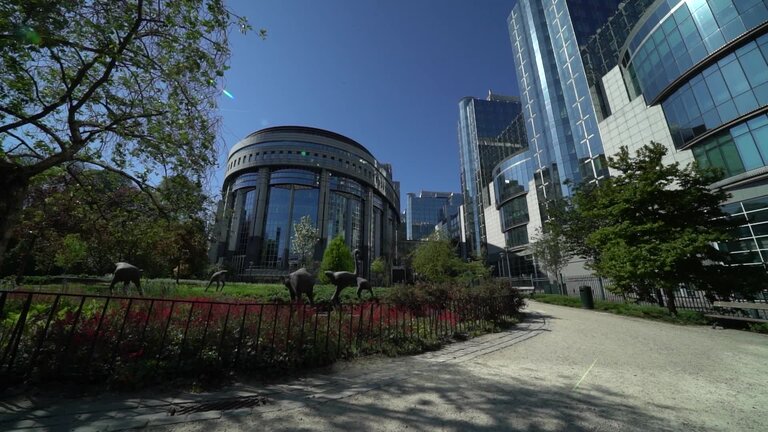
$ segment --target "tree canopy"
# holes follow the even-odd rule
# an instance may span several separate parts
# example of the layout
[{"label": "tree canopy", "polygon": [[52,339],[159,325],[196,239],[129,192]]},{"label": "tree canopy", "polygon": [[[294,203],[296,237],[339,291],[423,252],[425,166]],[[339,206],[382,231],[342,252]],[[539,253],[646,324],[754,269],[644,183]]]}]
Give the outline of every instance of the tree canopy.
[{"label": "tree canopy", "polygon": [[216,160],[216,147],[219,119],[216,113],[216,101],[230,54],[227,37],[230,26],[237,25],[244,31],[249,29],[247,22],[226,9],[223,0],[71,0],[6,0],[0,4],[0,122],[0,188],[6,192],[0,196],[0,258],[18,219],[31,179],[55,167],[65,166],[74,162],[98,167],[125,176],[145,191],[159,178],[183,175],[200,183]]},{"label": "tree canopy", "polygon": [[727,260],[727,255],[717,249],[713,244],[731,239],[733,225],[722,211],[720,205],[727,197],[726,191],[708,187],[720,178],[720,173],[691,164],[683,168],[677,163],[666,165],[661,162],[667,151],[660,143],[652,143],[643,147],[633,157],[624,146],[615,157],[609,159],[609,166],[619,172],[616,176],[603,180],[598,185],[590,184],[578,187],[570,204],[561,208],[562,220],[553,219],[552,223],[563,226],[563,232],[572,250],[588,259],[589,265],[597,274],[611,279],[613,289],[623,292],[641,292],[650,288],[661,288],[666,292],[670,311],[675,312],[674,290],[683,283],[701,282],[703,274],[712,273],[714,266],[723,271],[722,263]]}]

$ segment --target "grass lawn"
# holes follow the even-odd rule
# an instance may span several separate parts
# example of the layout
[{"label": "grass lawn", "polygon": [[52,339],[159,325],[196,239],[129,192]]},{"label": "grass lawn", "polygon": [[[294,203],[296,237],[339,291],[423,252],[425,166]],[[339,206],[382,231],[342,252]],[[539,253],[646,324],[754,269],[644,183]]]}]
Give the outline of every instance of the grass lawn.
[{"label": "grass lawn", "polygon": [[[655,306],[626,303],[617,303],[595,300],[595,310],[599,310],[616,314],[656,320],[687,325],[705,325],[709,322],[701,313],[693,311],[679,309],[677,316],[671,315],[666,308]],[[536,294],[532,299],[545,303],[571,307],[581,307],[580,298],[561,295],[549,294]]]},{"label": "grass lawn", "polygon": [[[215,284],[205,292],[207,281],[187,280],[181,280],[178,286],[173,279],[143,279],[142,286],[145,296],[149,297],[172,298],[213,298],[222,300],[233,299],[261,302],[290,301],[290,296],[286,287],[281,284],[260,284],[233,282],[227,282],[223,290],[219,292],[215,292]],[[103,283],[91,284],[70,283],[66,285],[62,284],[23,284],[15,289],[48,292],[84,293],[93,294],[108,294],[109,281]],[[334,285],[315,285],[314,294],[315,301],[322,301],[330,299],[336,289]],[[341,299],[344,303],[357,303],[356,287],[349,287],[342,290]],[[377,297],[384,301],[387,297],[390,288],[375,287],[374,292]],[[117,284],[114,290],[115,295],[122,295],[122,284]],[[135,289],[131,283],[129,290],[129,295],[135,295]],[[369,293],[363,292],[363,300],[369,299]]]}]

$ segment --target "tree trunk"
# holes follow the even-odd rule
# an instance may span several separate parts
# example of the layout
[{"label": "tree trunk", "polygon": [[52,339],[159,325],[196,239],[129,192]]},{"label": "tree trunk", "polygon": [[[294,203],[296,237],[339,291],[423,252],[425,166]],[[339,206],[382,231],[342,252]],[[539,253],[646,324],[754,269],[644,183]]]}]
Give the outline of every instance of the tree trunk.
[{"label": "tree trunk", "polygon": [[0,200],[0,267],[1,269],[5,256],[5,252],[13,231],[19,221],[23,207],[24,200],[26,196],[29,186],[29,178],[27,174],[20,169],[9,169],[5,168],[0,171]]},{"label": "tree trunk", "polygon": [[669,311],[672,315],[677,315],[677,310],[675,300],[675,295],[674,288],[670,287],[665,287],[664,292],[667,297],[667,307]]}]

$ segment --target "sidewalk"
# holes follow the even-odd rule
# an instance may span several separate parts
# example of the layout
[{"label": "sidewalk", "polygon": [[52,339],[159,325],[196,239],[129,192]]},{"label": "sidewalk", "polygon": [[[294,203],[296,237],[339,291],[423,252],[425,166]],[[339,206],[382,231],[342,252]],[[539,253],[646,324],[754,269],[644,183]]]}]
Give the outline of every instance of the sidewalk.
[{"label": "sidewalk", "polygon": [[464,342],[451,344],[438,351],[408,357],[363,359],[355,362],[335,364],[329,371],[317,372],[279,384],[255,385],[240,383],[213,393],[148,395],[141,397],[112,394],[74,399],[58,399],[21,396],[7,400],[0,400],[0,430],[41,431],[113,431],[140,428],[151,428],[221,419],[236,421],[240,417],[255,416],[318,405],[384,388],[431,373],[450,364],[457,364],[469,361],[481,356],[494,353],[536,336],[548,328],[547,320],[537,315],[531,315],[528,320],[505,332],[486,335]]}]

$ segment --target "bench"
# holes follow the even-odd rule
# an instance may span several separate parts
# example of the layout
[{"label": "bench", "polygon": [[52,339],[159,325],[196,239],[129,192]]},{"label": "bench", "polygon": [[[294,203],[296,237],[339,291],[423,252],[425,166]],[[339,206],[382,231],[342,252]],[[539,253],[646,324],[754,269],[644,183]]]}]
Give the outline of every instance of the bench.
[{"label": "bench", "polygon": [[531,286],[520,286],[514,288],[519,291],[521,294],[526,295],[530,295],[534,293],[535,291],[535,287]]},{"label": "bench", "polygon": [[[752,310],[756,311],[761,310],[768,310],[768,303],[738,302],[733,302],[715,301],[712,305],[716,308],[725,308],[743,310]],[[768,319],[764,319],[757,317],[751,317],[733,316],[717,314],[704,314],[704,316],[718,320],[735,320],[760,323],[768,323]]]}]

